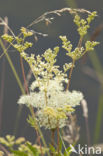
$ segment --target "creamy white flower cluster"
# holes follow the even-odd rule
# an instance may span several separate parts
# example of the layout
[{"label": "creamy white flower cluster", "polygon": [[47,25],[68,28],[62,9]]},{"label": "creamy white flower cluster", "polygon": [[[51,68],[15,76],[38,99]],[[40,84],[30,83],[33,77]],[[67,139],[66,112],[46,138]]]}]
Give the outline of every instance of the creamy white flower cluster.
[{"label": "creamy white flower cluster", "polygon": [[[48,85],[47,87],[47,84],[40,83],[42,85],[38,84],[38,81],[34,81],[30,87],[31,91],[29,95],[25,95],[21,96],[18,102],[20,104],[24,104],[31,105],[37,109],[36,117],[41,127],[43,126],[44,127],[50,129],[55,129],[58,125],[60,129],[61,128],[65,126],[66,121],[67,117],[66,114],[74,111],[74,107],[75,107],[81,103],[79,102],[83,99],[83,95],[81,92],[75,91],[69,92],[71,91],[64,91],[63,81],[60,80],[62,79],[55,78],[51,80],[49,80]],[[39,87],[39,91],[37,92],[35,91],[37,87]]]},{"label": "creamy white flower cluster", "polygon": [[[25,51],[33,45],[32,43],[25,40],[27,36],[28,37],[33,35],[33,32],[25,30],[27,29],[23,27],[21,29],[22,37],[14,37],[7,34],[3,34],[2,38],[11,44],[14,48],[18,50],[20,54],[29,65],[31,69],[35,79],[30,88],[30,94],[21,96],[19,100],[18,101],[19,104],[25,104],[28,106],[33,106],[37,110],[36,114],[36,118],[42,128],[43,127],[50,129],[54,129],[58,127],[61,128],[65,126],[65,123],[67,119],[67,114],[75,111],[75,107],[81,103],[79,102],[83,99],[83,95],[81,92],[75,91],[71,91],[73,92],[68,91],[72,73],[73,69],[75,66],[75,62],[83,56],[89,51],[93,51],[95,46],[99,44],[99,42],[90,41],[86,41],[84,46],[83,48],[82,43],[83,37],[87,34],[87,30],[89,29],[91,21],[93,20],[96,15],[96,12],[94,12],[90,13],[86,19],[81,19],[81,17],[75,12],[76,14],[74,18],[74,22],[77,26],[77,30],[80,36],[80,39],[78,43],[77,47],[73,48],[73,46],[66,36],[59,36],[62,41],[62,46],[66,51],[66,55],[69,56],[72,60],[72,62],[68,62],[63,65],[63,71],[60,70],[60,66],[56,65],[58,53],[59,53],[59,48],[58,46],[53,49],[53,50],[49,48],[41,55],[37,55],[37,56],[34,54],[28,55]],[[63,85],[64,81],[67,85],[66,92]],[[69,80],[68,82],[67,75],[68,70],[70,70],[69,75]],[[15,39],[15,43],[11,42]]]}]

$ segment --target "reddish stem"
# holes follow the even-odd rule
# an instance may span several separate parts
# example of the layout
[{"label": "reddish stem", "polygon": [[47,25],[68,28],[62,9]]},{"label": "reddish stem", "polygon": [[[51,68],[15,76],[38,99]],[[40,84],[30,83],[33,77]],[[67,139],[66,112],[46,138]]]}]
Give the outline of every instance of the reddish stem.
[{"label": "reddish stem", "polygon": [[[20,55],[20,61],[22,72],[23,77],[24,81],[24,85],[26,93],[29,94],[29,91],[26,79],[24,68],[22,57]],[[41,154],[43,156],[42,146],[41,143],[39,134],[37,130],[36,129],[37,138],[39,139],[37,139],[40,146]],[[30,110],[33,117],[34,119],[35,117],[34,111],[32,106],[30,106]]]}]

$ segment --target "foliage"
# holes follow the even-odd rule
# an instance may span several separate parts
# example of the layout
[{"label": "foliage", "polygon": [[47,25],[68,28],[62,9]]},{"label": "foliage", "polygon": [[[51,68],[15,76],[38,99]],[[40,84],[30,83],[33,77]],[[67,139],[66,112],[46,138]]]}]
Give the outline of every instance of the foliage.
[{"label": "foliage", "polygon": [[[19,53],[22,58],[27,62],[31,69],[34,76],[34,80],[29,88],[29,93],[20,97],[17,104],[25,104],[31,111],[31,116],[29,116],[28,121],[32,127],[34,127],[36,131],[40,146],[34,145],[33,146],[30,142],[26,142],[24,138],[20,138],[16,140],[14,136],[6,136],[6,139],[0,137],[0,142],[8,147],[10,151],[14,156],[19,155],[29,156],[35,155],[37,156],[45,154],[45,152],[52,155],[59,156],[65,155],[70,155],[70,147],[66,148],[65,149],[64,155],[62,151],[63,140],[60,140],[59,134],[60,128],[64,128],[67,124],[68,116],[71,116],[75,111],[75,107],[78,106],[84,97],[82,93],[78,91],[69,91],[70,82],[73,70],[76,64],[77,59],[78,60],[88,52],[93,51],[95,46],[99,44],[99,42],[89,41],[85,42],[84,46],[82,46],[83,37],[87,34],[87,31],[90,26],[91,21],[95,18],[96,12],[89,13],[87,10],[88,16],[86,19],[81,19],[78,13],[78,10],[72,10],[71,13],[75,14],[74,18],[74,22],[77,26],[77,30],[80,36],[80,38],[78,42],[77,47],[74,48],[70,41],[68,40],[66,36],[60,36],[62,43],[62,48],[64,48],[66,52],[66,55],[72,59],[72,62],[66,62],[63,66],[61,71],[59,64],[57,66],[57,56],[60,51],[58,46],[53,49],[48,49],[41,55],[37,55],[33,54],[29,55],[26,51],[33,46],[33,43],[27,41],[28,37],[30,37],[35,33],[23,27],[21,29],[21,35],[17,36],[14,36],[6,34],[3,35],[2,38],[11,44]],[[50,130],[53,136],[55,131],[57,131],[57,148],[54,144],[53,138],[49,148],[50,150],[50,154],[47,149],[41,146],[40,138],[43,142],[44,138],[41,133],[39,127],[43,127]],[[65,89],[64,84],[66,84],[66,88]],[[69,71],[69,77],[67,76]],[[15,144],[17,147],[15,150]],[[36,113],[34,113],[34,108],[35,110]]]},{"label": "foliage", "polygon": [[[7,135],[6,138],[0,137],[0,143],[4,145],[9,148],[10,152],[13,153],[11,156],[32,156],[36,155],[34,156],[39,156],[41,153],[40,146],[39,146],[35,144],[34,145],[28,141],[25,140],[25,138],[21,137],[17,139],[15,139],[15,136]],[[43,154],[47,152],[48,149],[47,149],[43,147],[42,146],[42,150]]]}]

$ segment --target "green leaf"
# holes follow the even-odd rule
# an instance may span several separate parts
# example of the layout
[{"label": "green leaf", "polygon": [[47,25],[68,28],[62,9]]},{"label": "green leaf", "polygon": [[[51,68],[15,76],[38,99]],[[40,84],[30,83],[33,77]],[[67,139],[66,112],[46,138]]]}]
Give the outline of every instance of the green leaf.
[{"label": "green leaf", "polygon": [[70,151],[71,148],[70,147],[66,148],[66,149],[64,153],[64,156],[70,156],[71,152]]},{"label": "green leaf", "polygon": [[59,146],[59,150],[62,151],[62,140],[60,138]]},{"label": "green leaf", "polygon": [[31,144],[27,143],[26,144],[29,149],[35,156],[39,156],[39,154],[37,148],[32,146]]},{"label": "green leaf", "polygon": [[12,153],[18,156],[28,156],[28,154],[24,152],[16,150],[11,150]]},{"label": "green leaf", "polygon": [[54,147],[50,144],[50,146],[49,144],[51,152],[56,153],[56,151]]}]

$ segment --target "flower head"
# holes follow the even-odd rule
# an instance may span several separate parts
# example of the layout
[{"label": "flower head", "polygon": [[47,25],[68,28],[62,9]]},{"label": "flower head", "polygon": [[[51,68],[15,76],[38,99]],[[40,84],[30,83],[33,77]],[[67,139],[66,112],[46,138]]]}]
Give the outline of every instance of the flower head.
[{"label": "flower head", "polygon": [[[32,105],[33,107],[37,108],[37,113],[36,117],[40,125],[41,126],[42,126],[49,129],[55,129],[58,125],[60,129],[61,128],[65,126],[66,121],[67,117],[67,113],[69,113],[69,114],[75,111],[75,107],[81,103],[79,102],[83,99],[83,95],[81,92],[73,91],[72,92],[68,91],[64,91],[63,81],[60,80],[56,78],[52,80],[49,80],[48,86],[46,89],[46,84],[44,83],[43,82],[41,86],[37,81],[32,82],[31,89],[35,89],[37,88],[35,87],[39,87],[39,92],[34,91],[32,90],[30,93],[30,95],[25,95],[21,96],[18,102],[20,104]],[[46,90],[46,96],[45,93],[45,88]]]}]

